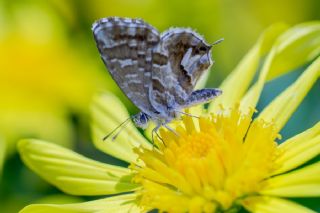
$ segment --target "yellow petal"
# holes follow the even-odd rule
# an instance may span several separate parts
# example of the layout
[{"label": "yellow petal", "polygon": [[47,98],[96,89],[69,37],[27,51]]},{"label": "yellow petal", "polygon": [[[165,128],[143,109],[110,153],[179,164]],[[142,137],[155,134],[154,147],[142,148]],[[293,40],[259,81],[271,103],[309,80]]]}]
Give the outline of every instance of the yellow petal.
[{"label": "yellow petal", "polygon": [[63,213],[99,213],[106,212],[104,213],[113,212],[119,213],[124,212],[128,212],[133,213],[135,212],[140,213],[141,209],[137,206],[135,202],[136,198],[136,194],[128,194],[124,195],[113,196],[108,198],[91,201],[82,203],[68,204],[60,204],[62,205],[54,204],[34,204],[27,206],[20,211],[20,213],[58,213],[56,212]]},{"label": "yellow petal", "polygon": [[280,130],[286,123],[289,118],[299,105],[308,92],[312,87],[319,77],[320,73],[320,57],[318,57],[294,83],[284,91],[265,108],[258,117],[259,118],[264,120],[268,122],[272,121],[276,123],[277,128]]},{"label": "yellow petal", "polygon": [[268,74],[267,80],[270,80],[284,73],[289,70],[292,70],[297,67],[309,62],[319,55],[320,51],[320,21],[315,21],[313,22],[308,22],[297,25],[291,28],[287,31],[281,35],[277,41],[277,56],[274,60],[271,66],[270,72]]},{"label": "yellow petal", "polygon": [[103,195],[135,190],[134,189],[138,186],[131,182],[132,173],[130,169],[110,165],[98,162],[87,158],[67,149],[51,143],[33,139],[27,140],[28,139],[19,141],[18,148],[22,159],[27,166],[46,180],[68,194],[79,195]]},{"label": "yellow petal", "polygon": [[241,102],[241,109],[246,112],[250,108],[255,108],[266,80],[269,80],[280,75],[292,70],[297,67],[302,65],[314,59],[320,52],[320,22],[314,22],[310,23],[307,23],[295,26],[284,33],[277,39],[275,43],[267,57],[263,65],[257,82],[250,89]]},{"label": "yellow petal", "polygon": [[241,101],[240,108],[243,113],[248,113],[250,110],[255,108],[265,83],[267,75],[270,70],[271,64],[275,56],[276,52],[276,48],[274,46],[270,52],[267,57],[260,72],[257,82],[253,85],[242,99]]},{"label": "yellow petal", "polygon": [[260,213],[316,213],[316,212],[303,206],[288,200],[283,199],[274,197],[260,196],[253,196],[246,198],[242,201],[242,205],[248,210],[251,212]]},{"label": "yellow petal", "polygon": [[[279,149],[281,149],[285,150],[286,153],[285,154],[292,149],[294,149],[298,146],[303,146],[306,141],[310,140],[320,135],[320,122],[318,122],[312,127],[306,130],[301,133],[296,135],[293,137],[288,139],[279,145]],[[295,153],[296,154],[297,154],[301,151],[300,150]]]},{"label": "yellow petal", "polygon": [[201,89],[205,87],[208,79],[209,78],[210,70],[207,70],[200,78],[197,83],[195,87],[195,89]]},{"label": "yellow petal", "polygon": [[123,128],[118,136],[116,140],[112,141],[112,136],[107,139],[108,140],[103,141],[103,138],[122,123],[124,121],[129,118],[129,114],[123,105],[118,98],[113,95],[109,93],[102,95],[96,96],[92,105],[91,111],[92,117],[92,132],[94,144],[101,150],[117,158],[125,161],[130,163],[136,161],[137,155],[133,152],[133,148],[140,146],[151,149],[152,145],[142,136],[130,120]]},{"label": "yellow petal", "polygon": [[2,169],[5,158],[6,145],[5,142],[1,136],[0,139],[0,178],[1,180],[2,170]]},{"label": "yellow petal", "polygon": [[265,186],[260,193],[263,194],[276,196],[295,197],[305,197],[320,196],[320,162],[318,162],[313,164],[291,172],[273,177],[265,181]]},{"label": "yellow petal", "polygon": [[219,106],[221,104],[227,108],[232,107],[235,103],[239,102],[247,90],[259,66],[260,61],[263,56],[268,52],[269,52],[275,40],[283,31],[287,29],[287,26],[283,24],[275,24],[266,30],[259,38],[257,42],[241,61],[219,88],[222,88],[223,94],[214,101],[209,107],[209,111],[216,111],[220,109]]},{"label": "yellow petal", "polygon": [[59,193],[55,194],[46,195],[35,200],[33,203],[42,204],[48,204],[46,203],[55,204],[65,204],[78,203],[86,201],[82,198],[78,196],[73,196],[65,194],[60,193],[58,194]]},{"label": "yellow petal", "polygon": [[299,166],[304,163],[320,154],[320,122],[319,122],[311,128],[291,138],[279,145],[279,152],[282,154],[275,160],[275,164],[280,166],[274,171],[273,175],[279,174],[293,169]]}]

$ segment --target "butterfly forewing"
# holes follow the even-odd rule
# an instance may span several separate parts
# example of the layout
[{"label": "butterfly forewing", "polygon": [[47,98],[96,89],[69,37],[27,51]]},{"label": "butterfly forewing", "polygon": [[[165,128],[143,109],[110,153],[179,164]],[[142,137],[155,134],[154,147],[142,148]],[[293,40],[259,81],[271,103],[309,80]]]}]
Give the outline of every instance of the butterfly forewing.
[{"label": "butterfly forewing", "polygon": [[152,60],[152,49],[160,42],[160,36],[157,30],[142,20],[140,19],[134,19],[111,17],[113,18],[104,18],[99,20],[94,23],[92,29],[101,57],[113,78],[129,99],[142,111],[151,115],[157,110],[151,105],[149,98],[149,89],[151,82]]}]

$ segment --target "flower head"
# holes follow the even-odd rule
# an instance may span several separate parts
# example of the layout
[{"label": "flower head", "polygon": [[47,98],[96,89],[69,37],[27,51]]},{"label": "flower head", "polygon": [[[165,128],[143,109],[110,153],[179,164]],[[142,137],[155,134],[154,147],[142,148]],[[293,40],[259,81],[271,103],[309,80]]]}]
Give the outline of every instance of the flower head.
[{"label": "flower head", "polygon": [[[177,136],[171,132],[160,132],[164,144],[159,145],[157,151],[140,148],[136,151],[143,162],[144,166],[134,166],[133,169],[138,172],[134,180],[143,186],[140,192],[142,205],[170,212],[212,212],[217,209],[226,210],[233,208],[241,204],[241,199],[247,196],[254,195],[264,186],[263,180],[271,176],[273,170],[277,166],[274,162],[279,155],[275,140],[277,136],[277,132],[273,124],[261,121],[253,123],[249,128],[252,113],[243,116],[236,106],[227,114],[213,114],[207,117],[201,117],[198,121],[194,121],[189,117],[183,117],[183,123],[176,127]],[[199,124],[199,130],[195,126]],[[181,205],[173,205],[177,202]]]},{"label": "flower head", "polygon": [[[265,82],[294,67],[313,59],[319,52],[320,23],[301,24],[288,30],[282,25],[276,25],[267,30],[248,54],[221,86],[225,94],[220,97],[205,110],[199,106],[191,109],[192,113],[202,114],[199,119],[185,116],[179,121],[171,124],[174,132],[160,129],[161,140],[156,138],[152,146],[131,124],[119,136],[117,142],[104,142],[100,139],[128,116],[122,104],[111,94],[97,97],[92,108],[93,118],[92,126],[94,143],[99,148],[109,154],[130,163],[128,168],[110,165],[91,160],[64,148],[38,140],[24,140],[19,143],[19,149],[23,160],[32,169],[48,181],[67,193],[78,195],[103,195],[127,193],[85,203],[60,205],[41,204],[27,206],[22,212],[47,211],[63,210],[67,212],[107,212],[119,209],[124,212],[145,212],[155,209],[165,212],[229,212],[238,210],[242,207],[253,212],[313,212],[309,209],[284,198],[287,197],[320,197],[319,162],[303,167],[298,167],[320,154],[320,123],[311,128],[287,140],[281,144],[277,143],[280,131],[309,90],[320,76],[320,58],[315,59],[298,79],[253,119],[253,114],[262,89]],[[268,53],[260,71],[257,82],[246,92],[258,68],[260,58]],[[289,56],[300,59],[292,62],[284,60]]]}]

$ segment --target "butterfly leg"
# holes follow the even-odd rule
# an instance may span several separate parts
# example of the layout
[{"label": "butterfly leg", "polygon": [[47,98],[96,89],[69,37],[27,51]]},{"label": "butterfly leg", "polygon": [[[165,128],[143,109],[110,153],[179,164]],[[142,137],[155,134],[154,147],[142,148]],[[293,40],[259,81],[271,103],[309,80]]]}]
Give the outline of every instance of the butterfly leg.
[{"label": "butterfly leg", "polygon": [[159,140],[161,140],[164,145],[164,142],[160,135],[159,136],[158,131],[161,126],[161,124],[157,124],[157,125],[152,131],[152,142],[154,146],[155,144],[154,139],[154,135],[156,135],[157,136]]},{"label": "butterfly leg", "polygon": [[175,111],[178,113],[186,115],[190,117],[198,118],[199,120],[200,117],[192,114],[181,111]]},{"label": "butterfly leg", "polygon": [[166,124],[163,124],[164,127],[174,134],[178,137],[179,137],[179,134],[173,129],[165,123]]}]

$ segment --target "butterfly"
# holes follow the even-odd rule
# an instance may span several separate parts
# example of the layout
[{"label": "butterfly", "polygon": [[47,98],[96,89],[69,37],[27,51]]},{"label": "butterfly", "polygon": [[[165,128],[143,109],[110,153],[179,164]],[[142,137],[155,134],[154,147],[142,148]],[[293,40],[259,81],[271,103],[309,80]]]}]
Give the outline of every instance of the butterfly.
[{"label": "butterfly", "polygon": [[156,29],[146,22],[141,19],[137,19],[113,17],[109,17],[100,19],[93,24],[92,29],[95,40],[102,59],[112,77],[124,93],[141,111],[137,114],[131,117],[136,126],[145,129],[151,120],[157,124],[156,132],[161,125],[169,128],[166,124],[179,117],[183,109],[192,106],[208,102],[223,92],[219,89],[215,88],[207,88],[194,91],[195,85],[206,70],[208,70],[213,63],[211,59],[211,52],[212,46],[220,42],[220,40],[211,45],[207,44],[202,36],[190,29],[186,28],[171,28],[161,34]]}]

